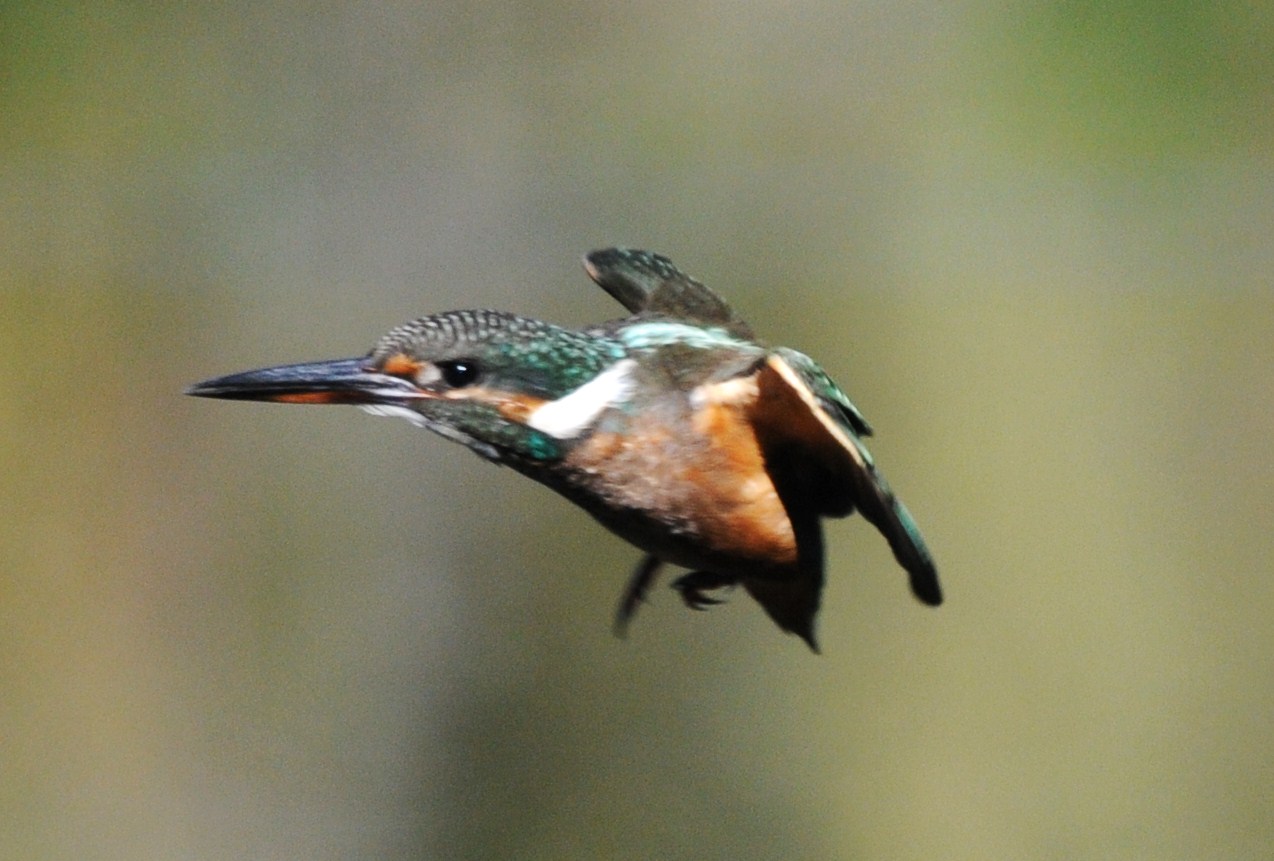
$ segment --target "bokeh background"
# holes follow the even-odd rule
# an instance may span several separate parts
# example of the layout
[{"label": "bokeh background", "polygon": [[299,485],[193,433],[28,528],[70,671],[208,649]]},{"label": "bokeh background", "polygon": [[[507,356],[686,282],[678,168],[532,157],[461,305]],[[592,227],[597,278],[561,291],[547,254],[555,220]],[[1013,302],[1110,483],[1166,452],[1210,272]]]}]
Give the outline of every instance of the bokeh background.
[{"label": "bokeh background", "polygon": [[[1274,405],[1274,11],[1268,4],[1159,2],[461,3],[4,4],[0,14],[0,782],[0,857],[16,859],[828,859],[1257,859],[1274,855],[1274,480],[1270,436]],[[859,519],[832,524],[821,658],[779,633],[743,595],[706,614],[689,613],[662,587],[623,642],[608,631],[614,602],[637,554],[550,493],[419,430],[352,411],[196,401],[180,394],[188,382],[259,365],[362,354],[392,324],[455,307],[495,307],[575,325],[618,316],[577,267],[581,252],[611,243],[656,248],[723,292],[764,335],[818,356],[876,425],[875,456],[918,518],[940,563],[950,601],[935,612],[914,603],[882,540]]]}]

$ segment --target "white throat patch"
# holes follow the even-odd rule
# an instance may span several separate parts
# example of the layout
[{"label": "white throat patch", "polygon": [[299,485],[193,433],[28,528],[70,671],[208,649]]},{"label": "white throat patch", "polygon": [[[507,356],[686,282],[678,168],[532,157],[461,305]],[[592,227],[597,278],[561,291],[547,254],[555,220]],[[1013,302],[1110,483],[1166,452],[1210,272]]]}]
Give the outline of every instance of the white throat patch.
[{"label": "white throat patch", "polygon": [[590,427],[606,409],[626,399],[631,393],[635,384],[632,373],[637,363],[630,358],[618,362],[591,380],[558,399],[544,403],[531,412],[526,422],[528,426],[561,440],[578,436]]},{"label": "white throat patch", "polygon": [[427,423],[421,414],[407,407],[394,404],[364,404],[358,406],[361,410],[371,415],[403,418],[419,427],[428,427]]}]

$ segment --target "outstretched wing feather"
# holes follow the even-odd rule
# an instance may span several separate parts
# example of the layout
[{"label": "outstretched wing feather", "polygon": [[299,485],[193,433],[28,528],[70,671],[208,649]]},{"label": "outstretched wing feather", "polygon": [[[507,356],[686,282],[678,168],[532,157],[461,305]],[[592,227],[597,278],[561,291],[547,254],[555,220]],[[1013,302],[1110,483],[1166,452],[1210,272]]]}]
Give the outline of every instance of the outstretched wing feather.
[{"label": "outstretched wing feather", "polygon": [[718,326],[739,337],[751,338],[751,332],[746,323],[736,317],[733,311],[721,296],[700,282],[681,271],[667,257],[643,250],[623,248],[607,248],[588,253],[583,259],[584,267],[590,278],[634,315],[648,315]]},{"label": "outstretched wing feather", "polygon": [[934,606],[943,602],[936,567],[912,516],[890,489],[859,436],[868,428],[860,413],[821,370],[811,371],[812,362],[793,350],[775,350],[758,373],[759,392],[752,420],[762,447],[790,464],[795,457],[808,476],[805,492],[810,493],[824,516],[844,516],[856,508],[885,536],[897,560],[908,573],[913,593],[923,602]]}]

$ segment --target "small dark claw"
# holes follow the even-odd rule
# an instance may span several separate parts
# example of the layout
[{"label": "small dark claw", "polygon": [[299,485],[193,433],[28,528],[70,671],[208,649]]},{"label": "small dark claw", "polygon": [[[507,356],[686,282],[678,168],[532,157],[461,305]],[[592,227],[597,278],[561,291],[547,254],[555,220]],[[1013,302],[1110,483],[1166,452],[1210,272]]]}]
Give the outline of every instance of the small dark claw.
[{"label": "small dark claw", "polygon": [[722,599],[711,598],[703,593],[707,591],[731,587],[737,584],[736,580],[729,576],[706,571],[695,571],[673,580],[671,586],[678,591],[686,606],[697,611],[703,611],[712,606],[724,603]]},{"label": "small dark claw", "polygon": [[683,600],[688,607],[697,611],[706,611],[709,607],[724,603],[723,600],[708,597],[697,590],[691,589],[684,589],[681,594]]}]

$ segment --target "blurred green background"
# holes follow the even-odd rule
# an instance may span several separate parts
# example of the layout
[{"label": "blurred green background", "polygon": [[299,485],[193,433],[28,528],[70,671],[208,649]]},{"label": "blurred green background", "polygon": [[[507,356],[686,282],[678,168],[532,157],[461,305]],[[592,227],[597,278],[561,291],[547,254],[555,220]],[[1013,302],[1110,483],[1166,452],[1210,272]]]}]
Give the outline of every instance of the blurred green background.
[{"label": "blurred green background", "polygon": [[[5,4],[0,11],[0,456],[0,857],[16,859],[828,859],[1254,859],[1274,854],[1274,458],[1274,10],[1267,3],[967,3],[447,3]],[[492,306],[577,326],[619,314],[577,267],[579,254],[612,243],[657,249],[723,292],[764,336],[818,356],[877,427],[876,458],[926,530],[950,598],[937,612],[914,603],[881,538],[859,519],[831,524],[821,658],[778,632],[742,594],[708,614],[689,613],[661,587],[625,642],[608,632],[615,598],[638,554],[547,491],[419,430],[352,411],[218,403],[181,397],[188,382],[259,365],[361,354],[392,324],[443,309]]]}]

